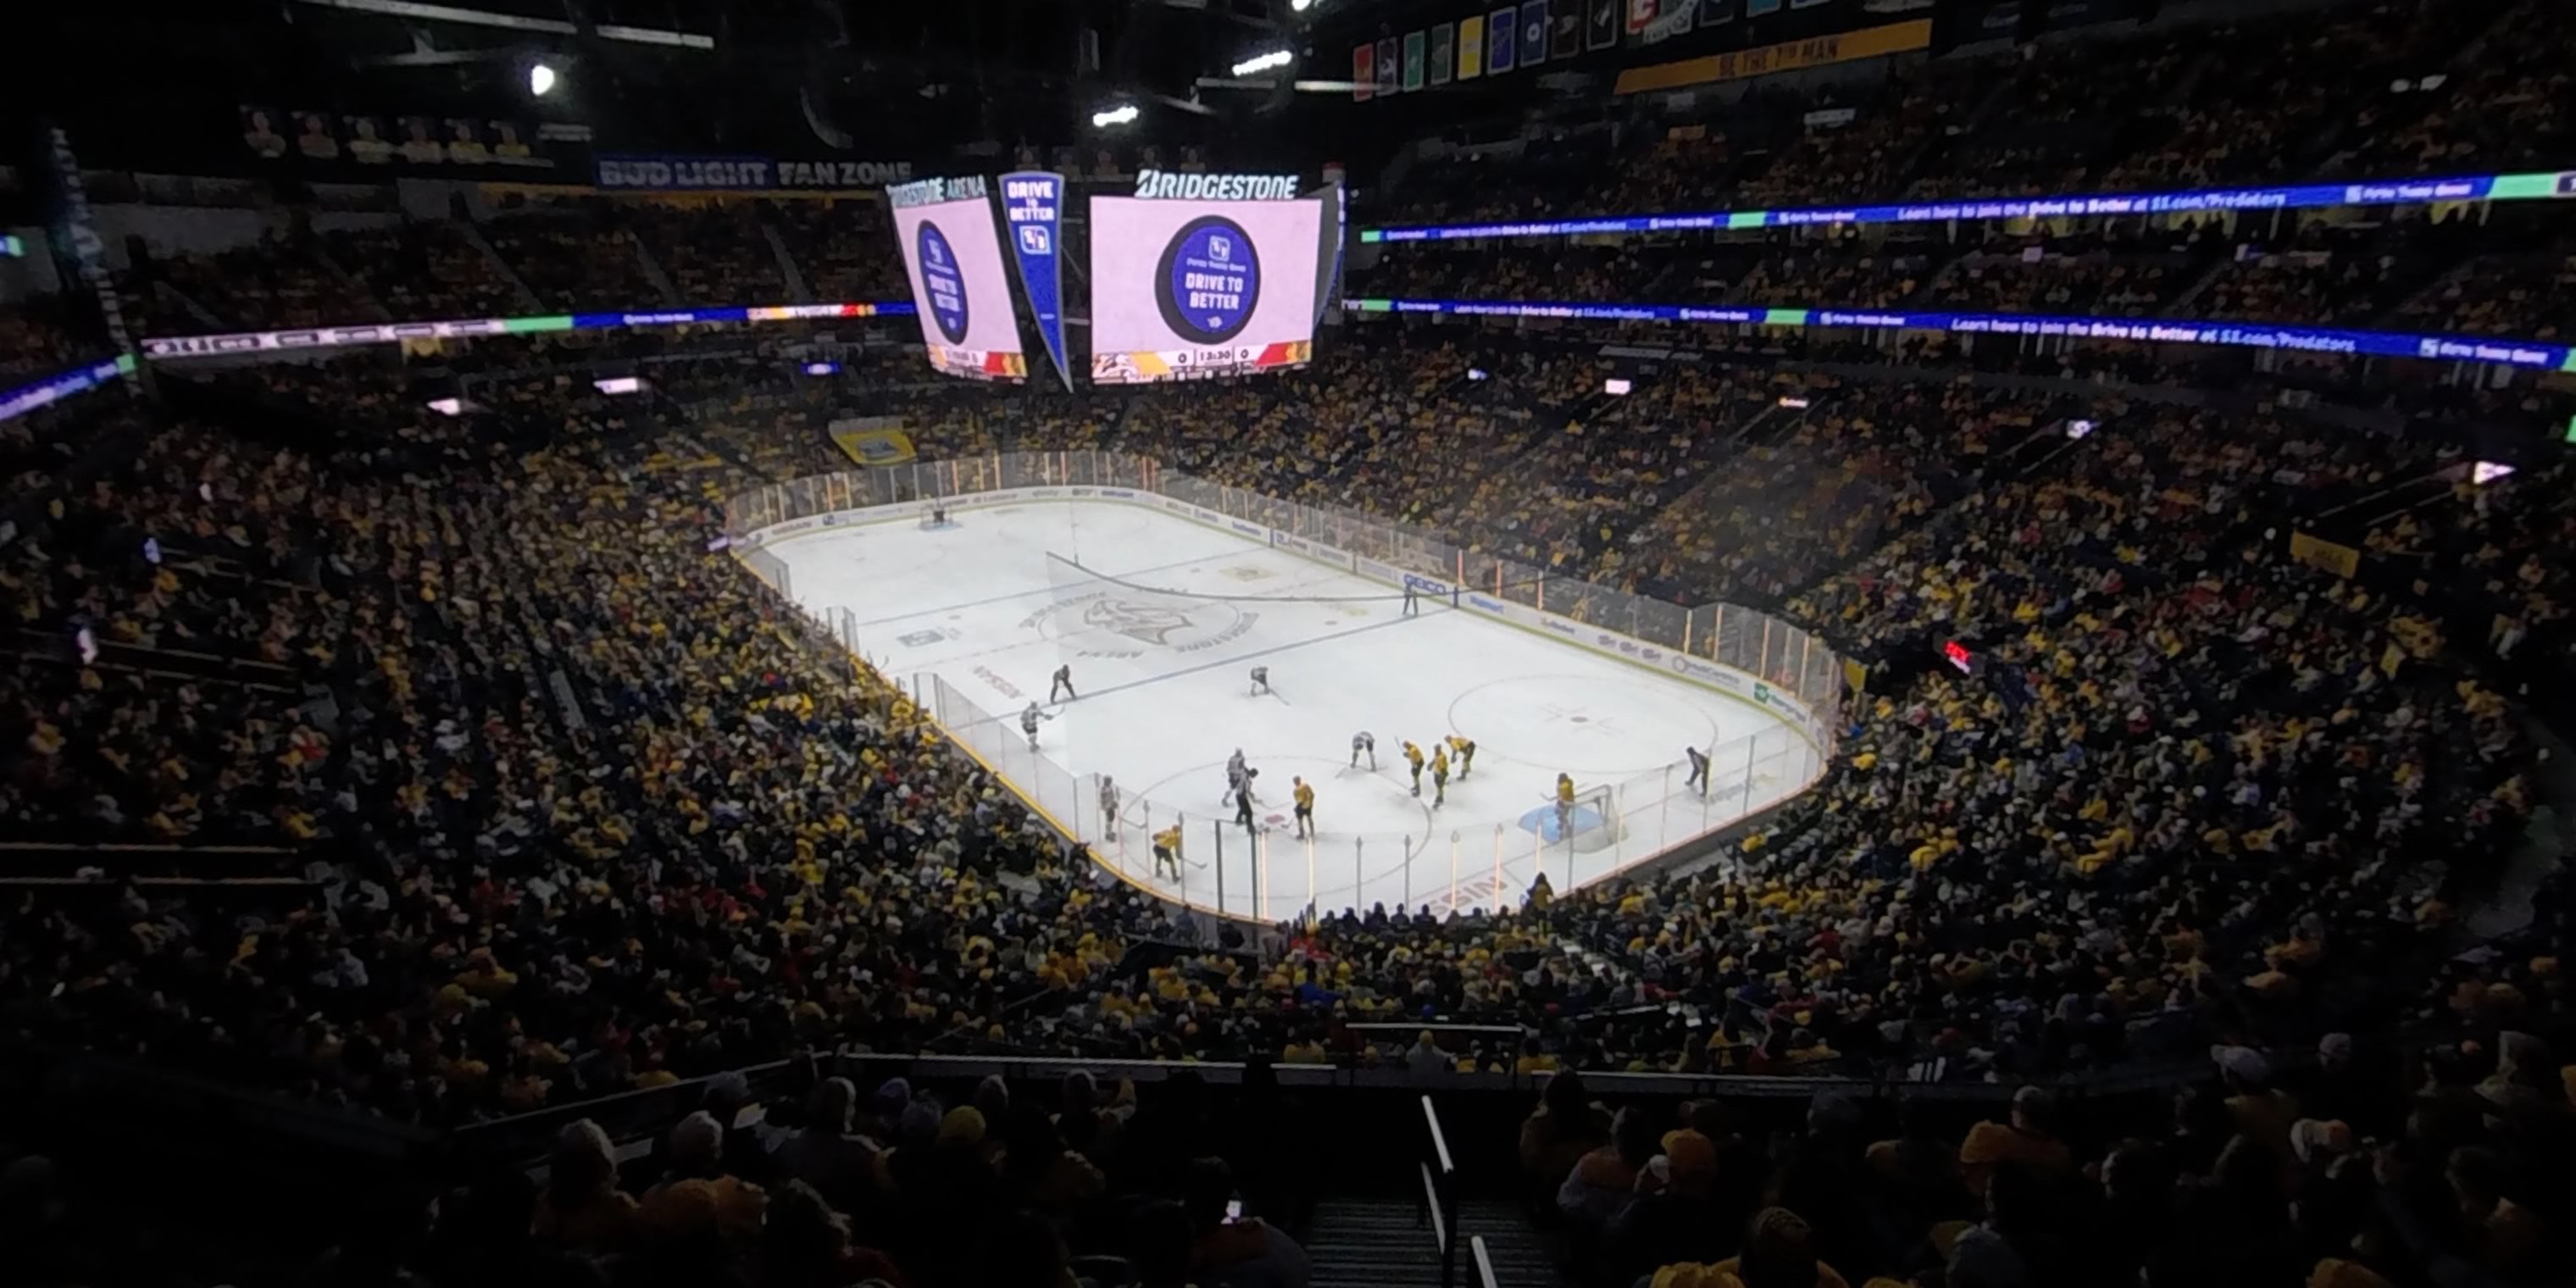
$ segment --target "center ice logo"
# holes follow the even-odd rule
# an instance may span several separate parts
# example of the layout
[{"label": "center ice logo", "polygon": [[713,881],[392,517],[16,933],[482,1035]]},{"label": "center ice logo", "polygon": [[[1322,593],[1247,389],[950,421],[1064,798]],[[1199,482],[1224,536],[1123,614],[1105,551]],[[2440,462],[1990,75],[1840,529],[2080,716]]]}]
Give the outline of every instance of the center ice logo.
[{"label": "center ice logo", "polygon": [[1083,620],[1086,626],[1104,629],[1140,642],[1160,647],[1168,646],[1169,638],[1175,632],[1189,629],[1193,624],[1191,617],[1181,610],[1160,605],[1142,604],[1104,598],[1093,602],[1083,610]]},{"label": "center ice logo", "polygon": [[1066,646],[1075,656],[1104,659],[1139,658],[1150,652],[1191,653],[1217,647],[1248,634],[1259,617],[1220,602],[1171,603],[1114,592],[1094,592],[1055,602],[1021,623]]}]

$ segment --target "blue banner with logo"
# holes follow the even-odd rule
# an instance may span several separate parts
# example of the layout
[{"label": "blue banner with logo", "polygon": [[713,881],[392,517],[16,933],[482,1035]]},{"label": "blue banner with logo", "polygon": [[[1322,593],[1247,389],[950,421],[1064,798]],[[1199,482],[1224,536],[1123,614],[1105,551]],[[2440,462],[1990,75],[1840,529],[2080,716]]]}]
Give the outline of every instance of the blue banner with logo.
[{"label": "blue banner with logo", "polygon": [[1068,392],[1074,387],[1068,361],[1061,301],[1061,229],[1065,179],[1059,174],[1048,172],[1015,172],[1001,177],[1005,222],[1025,295],[1042,340]]},{"label": "blue banner with logo", "polygon": [[[46,158],[53,172],[53,208],[47,231],[67,298],[75,284],[88,290],[97,307],[102,329],[117,352],[129,352],[135,347],[108,264],[105,245],[97,229],[86,194],[79,163],[63,129],[46,129]],[[135,368],[130,363],[121,371],[130,385],[140,383]]]}]

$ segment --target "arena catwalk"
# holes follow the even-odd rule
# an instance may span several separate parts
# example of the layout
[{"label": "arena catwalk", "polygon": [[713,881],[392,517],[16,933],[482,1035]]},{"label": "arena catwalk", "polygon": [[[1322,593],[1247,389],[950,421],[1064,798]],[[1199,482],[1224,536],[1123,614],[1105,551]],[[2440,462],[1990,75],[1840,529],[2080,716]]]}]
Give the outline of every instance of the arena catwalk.
[{"label": "arena catwalk", "polygon": [[[940,721],[1124,878],[1192,904],[1266,921],[1377,904],[1472,908],[1517,901],[1542,870],[1557,889],[1592,882],[1802,789],[1816,769],[1816,749],[1767,711],[1713,690],[1423,598],[1180,518],[1113,502],[1036,502],[959,510],[938,525],[902,520],[803,534],[774,545],[804,609],[849,613],[859,651],[888,675],[915,687]],[[1250,827],[1229,791],[1229,763],[1238,753],[1253,772]],[[1312,833],[1298,835],[1298,783],[1312,790]],[[1706,786],[1691,783],[1691,748],[1712,757]],[[1559,774],[1571,780],[1574,802],[1560,807]],[[1405,744],[1427,761],[1417,781]],[[1432,760],[1451,760],[1444,789]]]}]

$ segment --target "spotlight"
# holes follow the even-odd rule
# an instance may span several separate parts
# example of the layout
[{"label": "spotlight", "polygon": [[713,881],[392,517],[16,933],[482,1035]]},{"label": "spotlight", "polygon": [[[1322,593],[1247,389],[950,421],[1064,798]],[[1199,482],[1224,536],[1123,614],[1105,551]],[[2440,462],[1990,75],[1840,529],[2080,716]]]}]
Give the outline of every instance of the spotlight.
[{"label": "spotlight", "polygon": [[550,65],[543,62],[530,64],[527,78],[528,90],[532,97],[543,97],[551,93],[557,85],[558,75]]},{"label": "spotlight", "polygon": [[1258,55],[1233,65],[1232,72],[1235,77],[1248,77],[1264,71],[1287,67],[1294,59],[1289,50],[1279,49]]},{"label": "spotlight", "polygon": [[1091,117],[1093,125],[1097,128],[1107,128],[1128,124],[1137,120],[1140,114],[1138,108],[1132,104],[1126,104],[1115,108],[1097,112]]}]

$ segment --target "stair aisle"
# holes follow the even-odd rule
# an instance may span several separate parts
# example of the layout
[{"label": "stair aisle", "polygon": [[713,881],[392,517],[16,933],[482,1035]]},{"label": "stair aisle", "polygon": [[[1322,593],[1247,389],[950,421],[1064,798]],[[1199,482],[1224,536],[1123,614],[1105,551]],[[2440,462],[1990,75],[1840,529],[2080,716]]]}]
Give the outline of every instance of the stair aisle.
[{"label": "stair aisle", "polygon": [[[1304,1244],[1311,1262],[1310,1288],[1437,1288],[1440,1282],[1440,1254],[1431,1228],[1419,1222],[1416,1206],[1402,1201],[1327,1199],[1318,1204],[1312,1229]],[[1560,1288],[1564,1283],[1536,1230],[1513,1202],[1502,1200],[1467,1200],[1461,1204],[1459,1244],[1452,1288],[1477,1288],[1479,1281],[1469,1237],[1482,1237],[1499,1288]]]},{"label": "stair aisle", "polygon": [[[1461,1203],[1462,1238],[1483,1238],[1498,1288],[1561,1288],[1566,1282],[1557,1269],[1550,1250],[1519,1205],[1509,1200],[1468,1200]],[[1462,1248],[1460,1284],[1472,1285],[1475,1270],[1472,1251]]]},{"label": "stair aisle", "polygon": [[[1311,1262],[1310,1288],[1439,1288],[1440,1256],[1432,1229],[1418,1222],[1416,1205],[1397,1200],[1324,1199],[1318,1205],[1305,1247]],[[1461,1247],[1459,1285],[1469,1284],[1473,1266]]]}]

